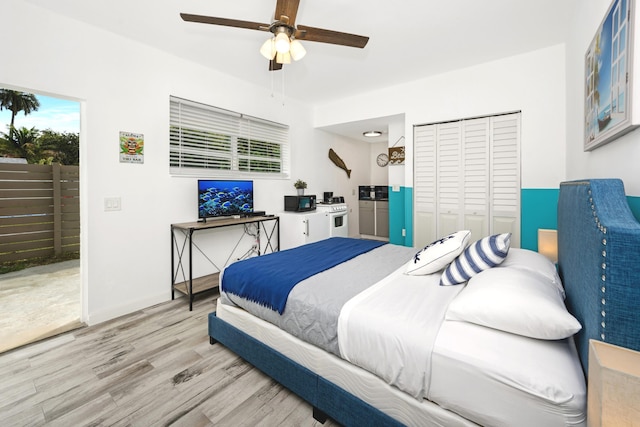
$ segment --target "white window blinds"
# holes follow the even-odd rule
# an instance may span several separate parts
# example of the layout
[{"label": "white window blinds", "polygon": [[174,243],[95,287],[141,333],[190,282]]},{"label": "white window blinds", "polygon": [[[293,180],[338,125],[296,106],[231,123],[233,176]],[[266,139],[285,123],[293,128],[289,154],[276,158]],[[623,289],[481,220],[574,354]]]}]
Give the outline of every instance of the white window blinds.
[{"label": "white window blinds", "polygon": [[289,167],[288,126],[199,103],[175,97],[170,97],[170,168],[173,175],[211,175],[222,176],[226,175],[256,177],[289,177]]}]

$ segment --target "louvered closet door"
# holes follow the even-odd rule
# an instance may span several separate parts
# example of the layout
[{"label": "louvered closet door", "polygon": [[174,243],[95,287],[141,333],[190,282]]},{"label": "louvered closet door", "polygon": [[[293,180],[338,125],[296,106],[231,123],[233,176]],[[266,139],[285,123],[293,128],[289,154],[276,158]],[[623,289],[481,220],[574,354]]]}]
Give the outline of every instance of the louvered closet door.
[{"label": "louvered closet door", "polygon": [[490,181],[491,195],[491,233],[495,234],[508,232],[512,233],[511,246],[520,248],[520,117],[520,113],[493,117],[491,123],[491,177]]},{"label": "louvered closet door", "polygon": [[414,207],[415,211],[414,220],[414,246],[422,247],[436,240],[436,151],[437,125],[427,125],[414,127]]},{"label": "louvered closet door", "polygon": [[436,227],[438,238],[457,231],[461,229],[463,224],[462,205],[463,193],[461,183],[463,168],[461,153],[462,141],[461,122],[442,123],[437,126],[436,159],[436,208],[437,212]]},{"label": "louvered closet door", "polygon": [[489,232],[489,196],[490,192],[489,179],[489,133],[490,127],[488,118],[483,118],[462,121],[463,136],[462,151],[462,175],[461,185],[463,189],[462,202],[464,216],[462,229],[467,229],[472,232],[471,242],[486,236]]},{"label": "louvered closet door", "polygon": [[443,236],[461,229],[472,230],[472,241],[491,234],[512,232],[512,246],[520,247],[520,113],[512,114],[421,126],[416,126],[414,130],[414,180],[415,210],[414,239],[416,246],[423,246]]}]

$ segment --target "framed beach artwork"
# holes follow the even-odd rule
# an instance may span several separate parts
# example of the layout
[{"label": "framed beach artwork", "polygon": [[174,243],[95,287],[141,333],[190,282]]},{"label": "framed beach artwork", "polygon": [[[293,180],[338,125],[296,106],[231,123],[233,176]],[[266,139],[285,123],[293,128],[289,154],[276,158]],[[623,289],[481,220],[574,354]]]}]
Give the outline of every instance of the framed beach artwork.
[{"label": "framed beach artwork", "polygon": [[635,13],[635,0],[614,0],[607,11],[585,55],[585,91],[584,150],[589,151],[609,142],[634,129],[638,124],[633,112],[633,81]]}]

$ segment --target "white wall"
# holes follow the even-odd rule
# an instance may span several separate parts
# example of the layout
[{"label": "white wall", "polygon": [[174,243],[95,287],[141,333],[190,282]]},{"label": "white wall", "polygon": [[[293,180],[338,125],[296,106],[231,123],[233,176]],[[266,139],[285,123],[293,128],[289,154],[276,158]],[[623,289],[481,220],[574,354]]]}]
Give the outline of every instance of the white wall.
[{"label": "white wall", "polygon": [[[567,44],[567,179],[600,178],[619,178],[623,180],[627,194],[640,197],[640,174],[638,174],[638,166],[640,159],[640,130],[636,130],[590,152],[583,152],[584,88],[585,84],[584,55],[596,32],[611,2],[610,0],[593,0],[582,3],[576,10],[575,19],[571,24],[570,39]],[[633,78],[636,85],[640,80],[640,70],[636,69]],[[636,25],[636,36],[640,33]]]},{"label": "white wall", "polygon": [[[358,185],[368,181],[371,168],[369,160],[371,150],[367,144],[353,139],[346,138],[321,130],[315,130],[314,133],[322,136],[322,143],[316,145],[317,151],[307,151],[299,161],[303,163],[313,162],[316,166],[319,179],[323,184],[308,194],[316,194],[320,201],[324,191],[332,191],[334,196],[343,196],[349,208],[349,235],[355,237],[359,235],[358,208]],[[337,166],[328,158],[329,148],[333,149],[351,171],[350,178],[346,172]]]},{"label": "white wall", "polygon": [[[389,123],[389,139],[388,146],[390,147],[394,146],[398,147],[407,145],[407,139],[405,136],[405,122],[404,117],[399,117]],[[406,175],[407,163],[411,163],[411,160],[405,160],[404,165],[388,165],[388,184],[393,187],[402,186],[412,186],[413,178],[407,180]]]},{"label": "white wall", "polygon": [[522,188],[556,188],[566,175],[565,154],[566,124],[565,103],[566,88],[565,51],[564,44],[544,49],[388,88],[340,100],[316,107],[315,126],[327,126],[337,123],[405,113],[405,127],[404,131],[406,143],[405,186],[412,186],[413,166],[413,125],[522,110]]},{"label": "white wall", "polygon": [[370,155],[369,164],[371,165],[370,170],[369,179],[358,184],[360,185],[387,185],[389,180],[388,176],[389,166],[381,167],[377,165],[377,159],[378,155],[383,153],[388,154],[388,142],[383,142],[369,143],[369,151]]},{"label": "white wall", "polygon": [[[354,171],[368,169],[366,148],[313,129],[310,108],[291,101],[271,97],[270,87],[257,87],[109,33],[16,0],[5,0],[2,8],[5,34],[20,34],[3,45],[2,57],[12,59],[0,61],[0,86],[81,100],[81,271],[83,291],[83,320],[91,324],[170,299],[170,223],[196,220],[196,178],[172,177],[169,173],[168,125],[169,119],[169,96],[174,95],[290,125],[292,149],[292,178],[301,178],[309,182],[309,192],[334,191],[337,195],[353,188],[345,173],[332,167],[326,153],[331,145]],[[291,180],[260,180],[255,182],[256,208],[274,213],[282,211],[283,195],[294,193]],[[144,165],[120,164],[118,157],[118,131],[142,133],[145,139]],[[105,197],[121,197],[122,211],[104,212]],[[229,251],[235,242],[217,238],[214,242],[221,251]]]}]

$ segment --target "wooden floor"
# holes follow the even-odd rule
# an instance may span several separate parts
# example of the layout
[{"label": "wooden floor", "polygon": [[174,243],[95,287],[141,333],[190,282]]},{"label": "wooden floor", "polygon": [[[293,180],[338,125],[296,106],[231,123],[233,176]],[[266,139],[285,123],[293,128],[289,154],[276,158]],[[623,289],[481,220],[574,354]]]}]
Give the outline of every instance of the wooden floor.
[{"label": "wooden floor", "polygon": [[[150,426],[172,425],[179,426],[321,426],[312,417],[312,407],[245,362],[220,344],[210,345],[207,330],[207,315],[214,310],[214,299],[210,294],[196,299],[193,312],[189,312],[187,302],[182,298],[130,314],[114,320],[68,333],[0,355],[0,426],[36,426],[40,425],[79,426],[87,425]],[[338,425],[327,420],[325,427]]]}]

